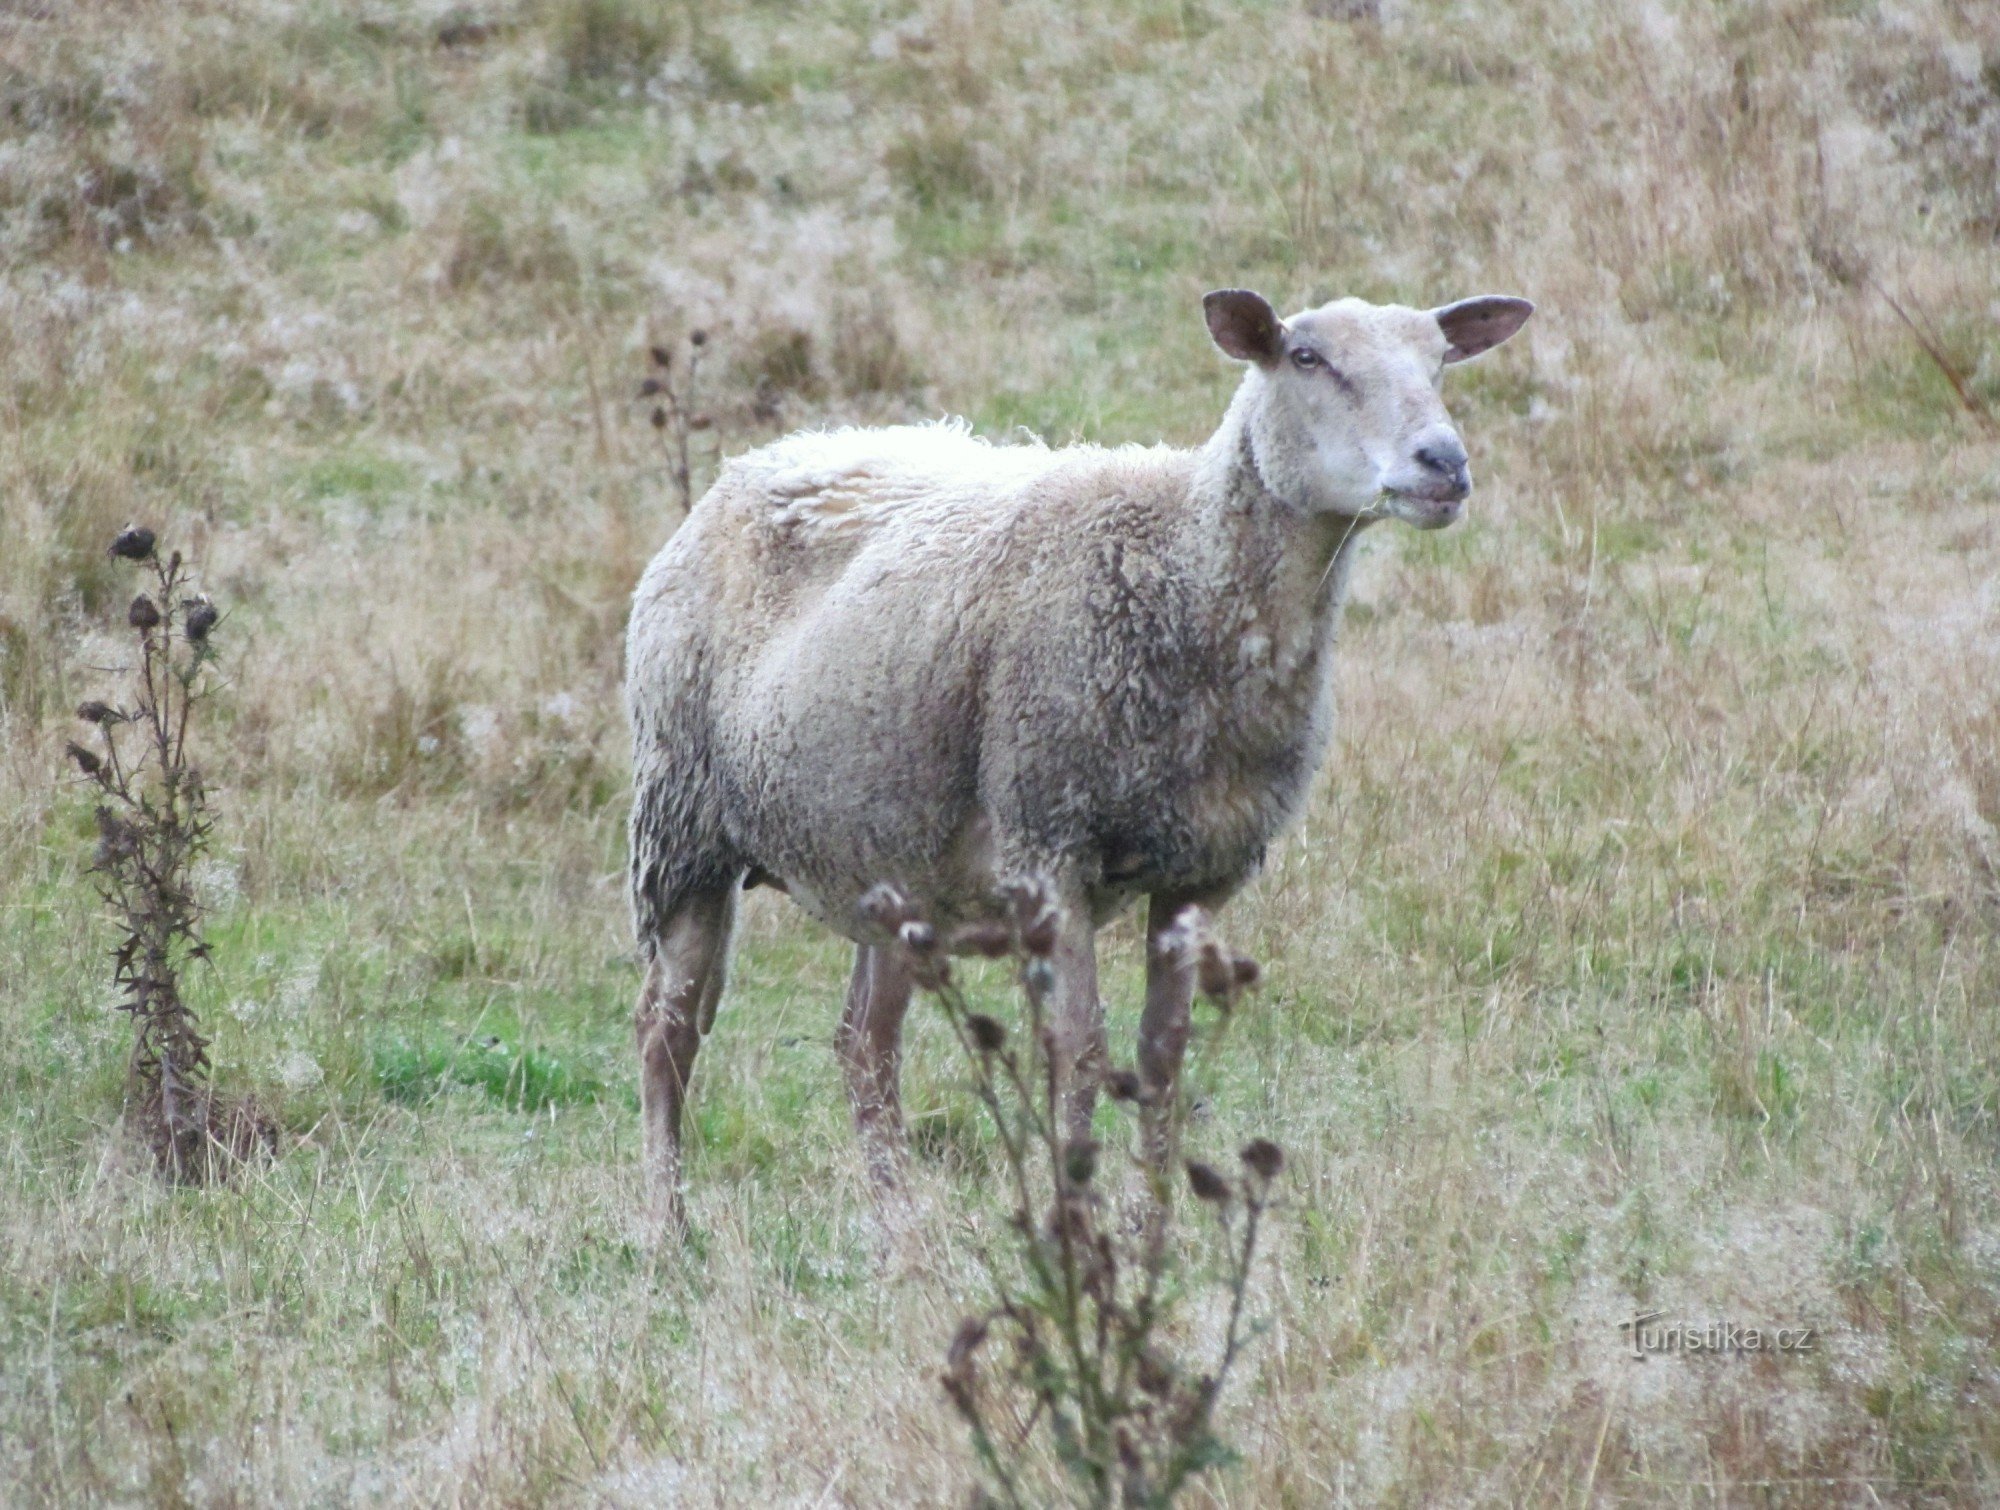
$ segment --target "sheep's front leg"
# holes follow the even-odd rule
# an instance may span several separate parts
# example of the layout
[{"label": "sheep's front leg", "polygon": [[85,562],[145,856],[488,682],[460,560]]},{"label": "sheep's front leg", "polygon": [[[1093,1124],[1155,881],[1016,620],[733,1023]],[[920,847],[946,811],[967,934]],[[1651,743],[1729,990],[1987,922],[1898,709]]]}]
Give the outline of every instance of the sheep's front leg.
[{"label": "sheep's front leg", "polygon": [[693,896],[668,917],[650,946],[650,956],[635,1015],[641,1084],[641,1114],[649,1201],[657,1217],[672,1230],[685,1230],[685,1215],[681,1191],[681,1120],[689,1079],[702,1035],[711,1024],[723,985],[735,904],[734,884],[719,891]]},{"label": "sheep's front leg", "polygon": [[912,979],[890,948],[863,945],[858,947],[845,1008],[836,1036],[836,1049],[842,1064],[857,1132],[870,1173],[879,1189],[894,1191],[900,1184],[907,1150],[899,1097],[900,1035],[912,992]]},{"label": "sheep's front leg", "polygon": [[1063,908],[1051,962],[1054,974],[1051,1015],[1059,1082],[1062,1089],[1065,1136],[1072,1140],[1089,1137],[1099,1086],[1105,1072],[1107,1055],[1103,1009],[1099,998],[1094,926],[1087,906],[1077,903]]},{"label": "sheep's front leg", "polygon": [[1150,897],[1147,925],[1147,984],[1138,1042],[1138,1067],[1147,1110],[1144,1114],[1144,1156],[1157,1167],[1170,1157],[1170,1106],[1182,1068],[1191,1031],[1191,1006],[1196,984],[1197,958],[1170,931],[1190,899],[1161,892]]}]

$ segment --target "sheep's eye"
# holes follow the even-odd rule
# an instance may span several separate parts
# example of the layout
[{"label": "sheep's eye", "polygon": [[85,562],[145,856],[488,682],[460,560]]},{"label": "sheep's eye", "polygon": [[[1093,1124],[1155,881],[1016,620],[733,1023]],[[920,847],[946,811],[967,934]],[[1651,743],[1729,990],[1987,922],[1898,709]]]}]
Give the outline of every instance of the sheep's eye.
[{"label": "sheep's eye", "polygon": [[1293,350],[1290,354],[1295,365],[1302,370],[1311,370],[1322,366],[1323,362],[1319,354],[1310,348],[1300,347]]}]

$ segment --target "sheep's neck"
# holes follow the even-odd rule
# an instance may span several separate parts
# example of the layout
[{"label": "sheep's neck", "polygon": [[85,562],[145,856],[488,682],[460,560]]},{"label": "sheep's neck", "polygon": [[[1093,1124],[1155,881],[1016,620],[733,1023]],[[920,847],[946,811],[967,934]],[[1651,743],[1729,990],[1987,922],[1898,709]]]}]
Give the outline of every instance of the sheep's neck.
[{"label": "sheep's neck", "polygon": [[1273,491],[1257,462],[1249,426],[1233,414],[1207,447],[1204,467],[1211,524],[1224,543],[1229,576],[1240,588],[1260,597],[1277,617],[1310,622],[1320,633],[1330,633],[1337,625],[1346,594],[1355,547],[1371,520],[1310,509]]}]

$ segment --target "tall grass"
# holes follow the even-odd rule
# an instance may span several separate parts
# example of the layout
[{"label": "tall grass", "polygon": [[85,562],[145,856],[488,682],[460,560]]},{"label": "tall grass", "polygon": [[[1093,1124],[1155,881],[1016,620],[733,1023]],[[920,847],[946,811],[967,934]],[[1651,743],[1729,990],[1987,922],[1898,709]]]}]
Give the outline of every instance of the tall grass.
[{"label": "tall grass", "polygon": [[[1300,6],[923,1],[901,10],[615,4],[134,7],[82,0],[0,19],[0,1180],[0,1475],[22,1502],[926,1503],[960,1494],[973,1467],[932,1375],[975,1274],[987,1142],[949,1042],[920,1026],[908,1056],[919,1236],[884,1261],[829,1052],[844,954],[762,892],[693,1098],[694,1250],[661,1256],[639,1231],[621,829],[620,631],[630,586],[678,512],[638,378],[696,313],[715,339],[702,402],[722,450],[798,425],[966,413],[992,434],[1193,441],[1219,416],[1229,382],[1195,315],[1204,288],[1254,285],[1288,307],[1342,292],[1432,302],[1491,289],[1538,300],[1531,338],[1450,381],[1481,489],[1453,532],[1371,538],[1340,651],[1341,734],[1309,814],[1224,922],[1278,985],[1201,1082],[1195,1154],[1220,1162],[1254,1130],[1286,1146],[1290,1208],[1269,1253],[1273,1325],[1217,1425],[1245,1460],[1212,1481],[1217,1503],[1977,1503],[1993,1496],[2000,1263],[1995,711],[2000,448],[1973,411],[1996,403],[1992,17],[1964,4],[1391,7],[1351,24]],[[233,617],[208,778],[232,819],[200,874],[217,966],[194,986],[220,1089],[251,1092],[286,1125],[279,1159],[227,1190],[161,1192],[113,1138],[125,1050],[108,1018],[87,802],[58,776],[73,713],[121,664],[127,601],[101,542],[141,516],[185,546]],[[1824,1330],[1811,1358],[1632,1360],[1618,1324],[1638,1311]],[[1106,942],[1114,1034],[1133,1030],[1141,950],[1127,925]]]}]

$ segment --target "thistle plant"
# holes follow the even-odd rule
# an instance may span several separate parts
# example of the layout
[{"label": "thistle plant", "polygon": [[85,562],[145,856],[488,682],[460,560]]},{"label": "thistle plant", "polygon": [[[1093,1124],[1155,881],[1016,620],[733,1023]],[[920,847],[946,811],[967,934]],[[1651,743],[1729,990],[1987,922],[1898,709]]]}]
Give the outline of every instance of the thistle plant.
[{"label": "thistle plant", "polygon": [[[1235,1457],[1215,1431],[1216,1404],[1254,1329],[1245,1316],[1251,1273],[1284,1159],[1276,1143],[1257,1138],[1240,1149],[1235,1177],[1180,1154],[1191,1105],[1186,1074],[1168,1089],[1149,1088],[1131,1069],[1113,1071],[1106,1088],[1124,1112],[1121,1162],[1096,1141],[1066,1139],[1050,1005],[1057,912],[1045,887],[1011,887],[1006,923],[974,925],[944,940],[896,893],[879,887],[863,906],[867,917],[893,935],[916,982],[939,1004],[964,1055],[998,1147],[1008,1218],[981,1254],[992,1292],[987,1304],[963,1320],[948,1348],[941,1386],[968,1430],[984,1479],[977,1503],[1019,1507],[1047,1502],[1034,1462],[1042,1433],[1061,1468],[1070,1498],[1092,1507],[1169,1505],[1196,1476]],[[1216,1012],[1201,1051],[1212,1054],[1235,1010],[1258,977],[1254,962],[1231,953],[1213,937],[1205,916],[1192,909],[1178,921],[1167,947],[1189,951],[1201,989]],[[972,1007],[953,976],[948,957],[957,952],[1013,961],[1024,1009],[1017,1032]],[[1221,1266],[1198,1273],[1176,1241],[1175,1197],[1183,1178],[1203,1218],[1221,1237]],[[1224,1324],[1205,1367],[1185,1341],[1185,1313],[1203,1283],[1218,1287]]]},{"label": "thistle plant", "polygon": [[700,369],[710,339],[707,330],[695,327],[686,335],[684,356],[672,345],[654,344],[649,351],[652,370],[640,385],[640,398],[654,400],[649,421],[660,442],[670,480],[684,518],[694,504],[694,435],[714,428],[713,416],[699,409]]},{"label": "thistle plant", "polygon": [[214,826],[202,772],[189,755],[188,738],[195,711],[205,694],[214,655],[211,637],[221,617],[211,600],[190,590],[190,573],[178,551],[162,558],[150,530],[131,526],[117,536],[109,552],[150,574],[150,587],[133,598],[126,616],[139,650],[128,704],[89,700],[76,711],[95,734],[95,748],[72,740],[66,753],[97,793],[97,847],[90,873],[122,934],[111,956],[120,1009],[132,1017],[134,1037],[128,1069],[126,1117],[163,1174],[180,1183],[206,1178],[218,1146],[240,1156],[270,1132],[248,1105],[219,1106],[208,1081],[208,1043],[182,992],[187,967],[208,955],[193,874]]}]

